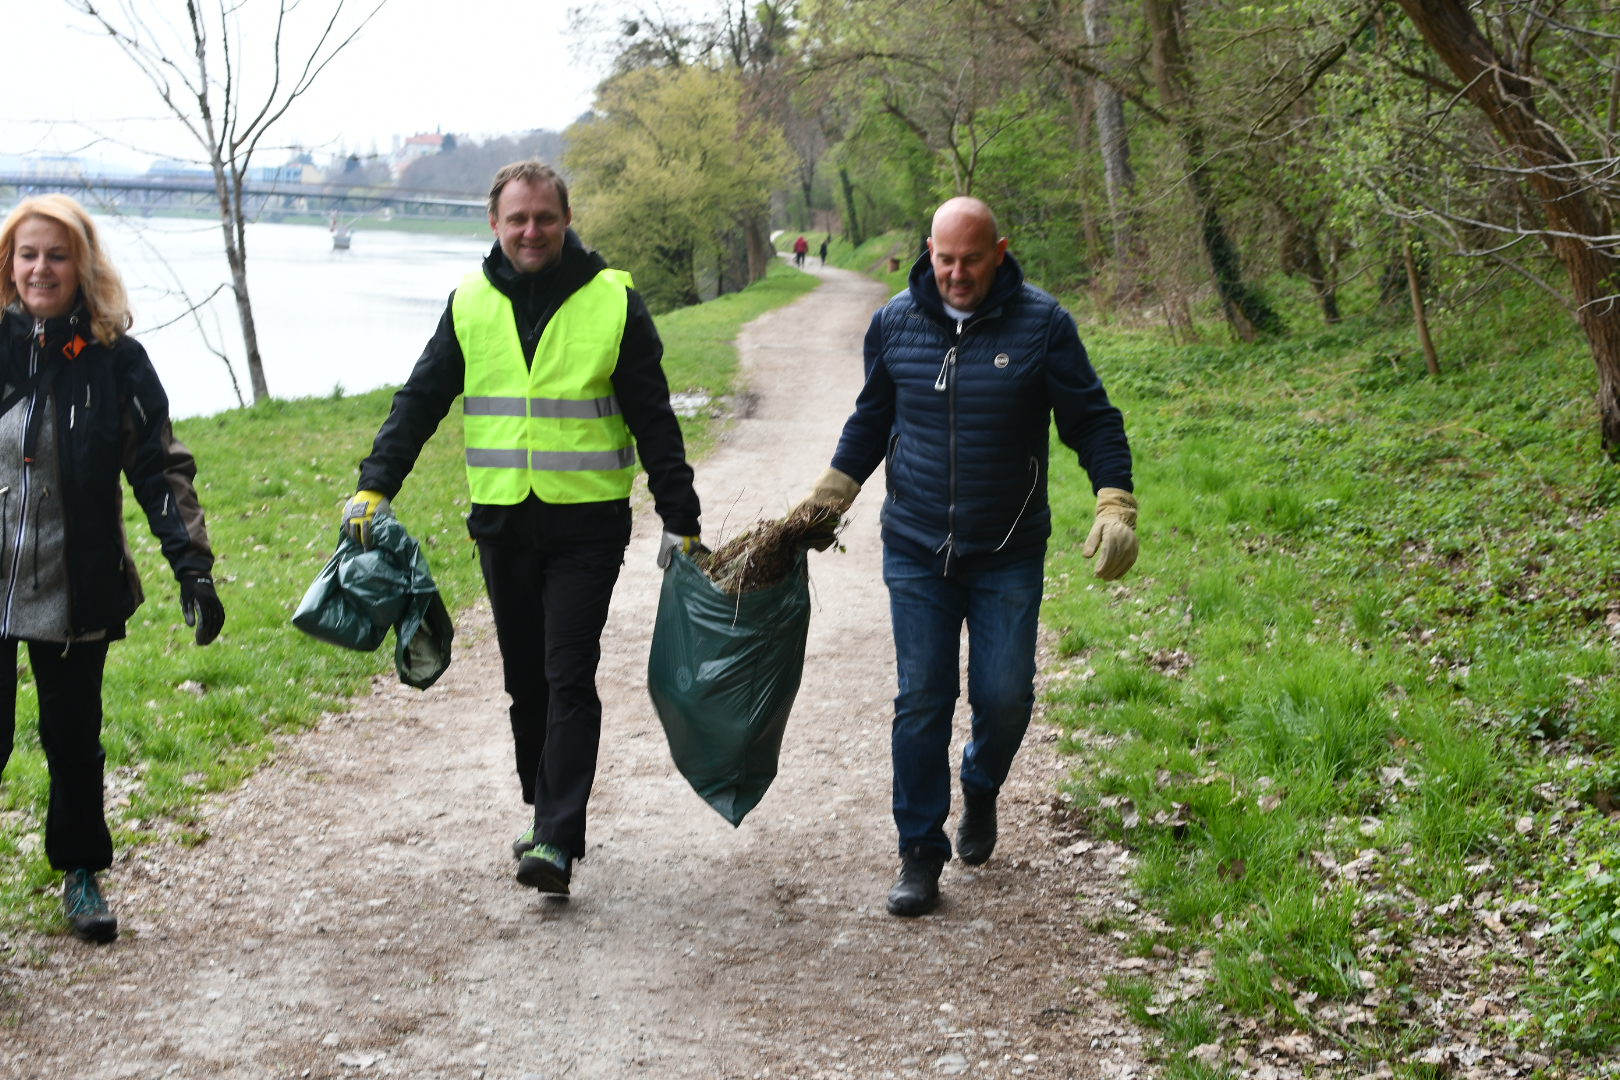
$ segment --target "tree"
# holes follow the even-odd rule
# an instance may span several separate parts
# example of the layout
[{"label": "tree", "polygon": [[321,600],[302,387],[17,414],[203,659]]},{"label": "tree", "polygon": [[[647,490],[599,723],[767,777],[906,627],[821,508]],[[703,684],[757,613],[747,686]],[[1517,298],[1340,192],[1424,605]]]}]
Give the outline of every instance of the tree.
[{"label": "tree", "polygon": [[[1615,235],[1612,204],[1620,190],[1614,175],[1613,100],[1593,114],[1608,114],[1608,122],[1589,129],[1600,133],[1603,144],[1595,154],[1576,154],[1564,131],[1579,128],[1542,115],[1540,100],[1547,99],[1566,111],[1575,98],[1563,94],[1551,65],[1536,64],[1536,45],[1548,32],[1582,33],[1560,17],[1561,2],[1471,5],[1455,0],[1398,0],[1401,7],[1432,50],[1461,84],[1452,89],[1485,115],[1501,143],[1506,161],[1497,168],[1510,170],[1529,191],[1531,206],[1542,225],[1527,231],[1539,237],[1563,267],[1569,279],[1577,320],[1587,338],[1599,377],[1598,402],[1602,448],[1612,458],[1620,458],[1620,252],[1620,236]],[[1480,28],[1470,9],[1479,6],[1497,23],[1504,41],[1517,55],[1498,49]],[[1592,38],[1614,39],[1612,31]],[[1612,65],[1610,87],[1617,86]]]},{"label": "tree", "polygon": [[837,75],[841,85],[867,108],[877,107],[905,127],[935,154],[952,194],[973,194],[976,174],[984,149],[1020,116],[989,107],[1020,89],[1028,75],[994,22],[975,5],[942,0],[892,0],[849,7],[824,1],[805,5],[811,72]]},{"label": "tree", "polygon": [[[1136,294],[1142,254],[1136,219],[1136,178],[1131,156],[1125,110],[1125,100],[1114,80],[1092,79],[1095,118],[1102,160],[1115,260],[1120,269],[1116,296],[1127,299]],[[1100,52],[1105,52],[1114,38],[1110,19],[1109,0],[1082,0],[1086,40]]]},{"label": "tree", "polygon": [[566,164],[575,182],[571,195],[580,229],[597,247],[614,252],[609,258],[632,271],[639,289],[655,312],[694,303],[701,299],[700,272],[718,263],[746,221],[764,211],[772,194],[787,182],[793,163],[780,131],[749,114],[744,105],[744,84],[738,73],[690,65],[679,68],[642,68],[610,80],[599,89],[594,115],[569,128]]},{"label": "tree", "polygon": [[1233,331],[1246,342],[1283,330],[1281,320],[1260,295],[1243,280],[1238,250],[1226,225],[1202,121],[1196,107],[1196,90],[1191,64],[1183,43],[1184,14],[1182,0],[1144,0],[1144,11],[1150,31],[1154,80],[1183,150],[1186,177],[1199,219],[1199,231],[1223,310]]},{"label": "tree", "polygon": [[[271,129],[388,0],[378,0],[349,26],[343,19],[348,0],[333,0],[320,21],[313,24],[311,42],[294,57],[290,41],[295,35],[299,0],[277,0],[271,26],[243,27],[246,5],[229,0],[185,0],[185,22],[180,29],[135,0],[117,0],[112,12],[97,0],[68,0],[69,7],[93,19],[145,76],[166,108],[194,138],[213,174],[224,244],[255,404],[270,397],[248,291],[246,225],[242,195],[253,155]],[[261,42],[266,78],[249,84],[248,41]]]},{"label": "tree", "polygon": [[[791,33],[789,5],[779,0],[720,0],[709,19],[672,19],[657,5],[638,5],[619,18],[612,68],[617,78],[640,70],[675,70],[696,66],[738,77],[743,87],[740,122],[754,130],[796,131],[802,180],[807,189],[823,146],[814,141],[814,123],[794,105],[786,76],[789,62],[785,47]],[[740,240],[737,253],[716,252],[716,278],[727,278],[726,266],[736,264],[731,277],[749,283],[763,278],[776,257],[770,239],[770,204],[766,199],[744,212],[732,230]],[[583,35],[596,20],[577,11],[576,24]]]}]

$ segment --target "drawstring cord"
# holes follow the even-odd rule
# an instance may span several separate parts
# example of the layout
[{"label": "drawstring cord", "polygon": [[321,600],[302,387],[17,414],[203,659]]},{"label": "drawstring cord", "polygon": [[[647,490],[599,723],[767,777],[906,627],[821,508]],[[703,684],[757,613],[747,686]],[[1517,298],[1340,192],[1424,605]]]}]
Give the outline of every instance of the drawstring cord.
[{"label": "drawstring cord", "polygon": [[947,377],[949,368],[956,357],[956,347],[954,346],[947,350],[933,388],[937,391],[944,392],[948,387]]},{"label": "drawstring cord", "polygon": [[1010,540],[1039,485],[1040,480],[1039,461],[1032,455],[1029,460],[1034,477],[1030,489],[1027,493],[1025,500],[1003,540],[994,550],[1000,552]]}]

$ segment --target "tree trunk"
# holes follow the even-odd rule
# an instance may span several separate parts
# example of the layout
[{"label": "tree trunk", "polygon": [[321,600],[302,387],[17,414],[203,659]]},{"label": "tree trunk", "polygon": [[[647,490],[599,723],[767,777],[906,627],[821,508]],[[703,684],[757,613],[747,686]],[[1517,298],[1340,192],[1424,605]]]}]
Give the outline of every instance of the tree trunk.
[{"label": "tree trunk", "polygon": [[1226,229],[1213,173],[1207,162],[1203,129],[1193,109],[1192,77],[1180,37],[1182,18],[1181,0],[1144,0],[1144,10],[1151,33],[1154,76],[1167,112],[1173,115],[1186,163],[1188,182],[1199,218],[1201,240],[1209,262],[1225,316],[1235,335],[1247,342],[1284,330],[1282,321],[1266,301],[1243,281],[1239,254]]},{"label": "tree trunk", "polygon": [[763,214],[748,215],[743,224],[749,284],[764,279],[774,258],[769,238],[768,223]]},{"label": "tree trunk", "polygon": [[1414,320],[1429,373],[1435,376],[1440,375],[1441,371],[1436,350],[1431,337],[1421,285],[1408,228],[1403,224],[1403,260],[1408,286]]},{"label": "tree trunk", "polygon": [[1529,169],[1528,182],[1545,215],[1550,247],[1568,274],[1577,310],[1577,321],[1586,335],[1597,370],[1601,443],[1609,457],[1620,459],[1620,265],[1597,250],[1597,238],[1604,235],[1602,212],[1554,129],[1541,118],[1535,104],[1532,84],[1506,64],[1480,32],[1468,8],[1460,0],[1397,0],[1421,35],[1464,86],[1464,96],[1485,114],[1508,150]]},{"label": "tree trunk", "polygon": [[[1105,244],[1101,226],[1094,210],[1097,200],[1092,171],[1082,165],[1077,183],[1080,218],[1079,250],[1086,254],[1084,261],[1093,264],[1100,262],[1113,240],[1112,235]],[[1076,157],[1081,163],[1089,160],[1091,153],[1089,133],[1092,126],[1092,112],[1095,106],[1088,89],[1076,72],[1064,68],[1062,77],[1074,121]]]},{"label": "tree trunk", "polygon": [[1332,325],[1341,321],[1341,314],[1337,305],[1336,284],[1323,259],[1316,231],[1301,220],[1286,204],[1277,203],[1277,211],[1284,220],[1281,257],[1285,273],[1302,275],[1311,286],[1322,309],[1325,323]]},{"label": "tree trunk", "polygon": [[[1137,233],[1135,217],[1135,177],[1127,134],[1123,95],[1110,83],[1098,79],[1092,81],[1095,121],[1104,168],[1105,191],[1109,211],[1114,257],[1118,272],[1116,301],[1129,302],[1136,299],[1144,256]],[[1108,21],[1109,0],[1084,0],[1082,12],[1087,42],[1099,52],[1104,51],[1113,37]]]},{"label": "tree trunk", "polygon": [[853,185],[846,169],[840,168],[839,174],[846,215],[845,231],[852,245],[859,248],[864,242],[864,235],[858,222]]},{"label": "tree trunk", "polygon": [[802,195],[804,202],[804,212],[805,218],[801,223],[801,227],[807,230],[811,228],[814,216],[813,203],[814,162],[807,164],[801,163],[798,171]]},{"label": "tree trunk", "polygon": [[241,204],[241,176],[216,154],[212,162],[214,172],[227,260],[231,272],[233,293],[242,333],[254,404],[262,403],[270,397],[257,340],[255,322],[248,291],[245,243],[245,221]]}]

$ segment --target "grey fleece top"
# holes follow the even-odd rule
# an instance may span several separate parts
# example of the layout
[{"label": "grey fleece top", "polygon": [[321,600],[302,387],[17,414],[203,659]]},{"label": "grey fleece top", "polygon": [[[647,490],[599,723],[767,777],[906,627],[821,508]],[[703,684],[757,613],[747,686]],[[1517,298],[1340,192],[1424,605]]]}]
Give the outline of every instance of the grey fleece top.
[{"label": "grey fleece top", "polygon": [[[47,401],[31,396],[0,416],[0,636],[16,639],[59,642],[100,639],[106,632],[99,630],[75,639],[70,631],[65,554],[65,515],[60,490],[53,412]],[[44,409],[39,442],[33,463],[24,464],[22,449],[27,422],[32,409]]]}]

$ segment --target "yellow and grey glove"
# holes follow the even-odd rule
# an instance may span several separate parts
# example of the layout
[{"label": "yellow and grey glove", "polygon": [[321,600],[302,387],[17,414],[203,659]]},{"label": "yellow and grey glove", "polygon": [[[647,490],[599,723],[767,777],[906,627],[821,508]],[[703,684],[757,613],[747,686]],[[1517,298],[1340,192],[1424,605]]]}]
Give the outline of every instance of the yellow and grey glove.
[{"label": "yellow and grey glove", "polygon": [[368,490],[359,490],[345,506],[342,517],[343,528],[349,536],[364,549],[369,550],[373,545],[372,526],[376,515],[379,511],[390,512],[389,500],[379,492]]},{"label": "yellow and grey glove", "polygon": [[823,551],[833,544],[842,519],[861,490],[861,485],[840,470],[828,467],[817,480],[810,495],[801,501],[790,516],[798,516],[801,512],[819,513],[820,517],[803,535],[802,542],[808,547]]},{"label": "yellow and grey glove", "polygon": [[666,530],[663,532],[657,556],[657,566],[661,569],[667,568],[673,557],[673,553],[678,550],[691,558],[708,552],[699,535],[683,536]]},{"label": "yellow and grey glove", "polygon": [[1130,493],[1118,488],[1103,488],[1098,491],[1095,519],[1082,551],[1083,556],[1090,559],[1096,555],[1095,576],[1104,580],[1114,580],[1124,575],[1134,564],[1138,556],[1139,544],[1135,531],[1138,512],[1137,499]]}]

